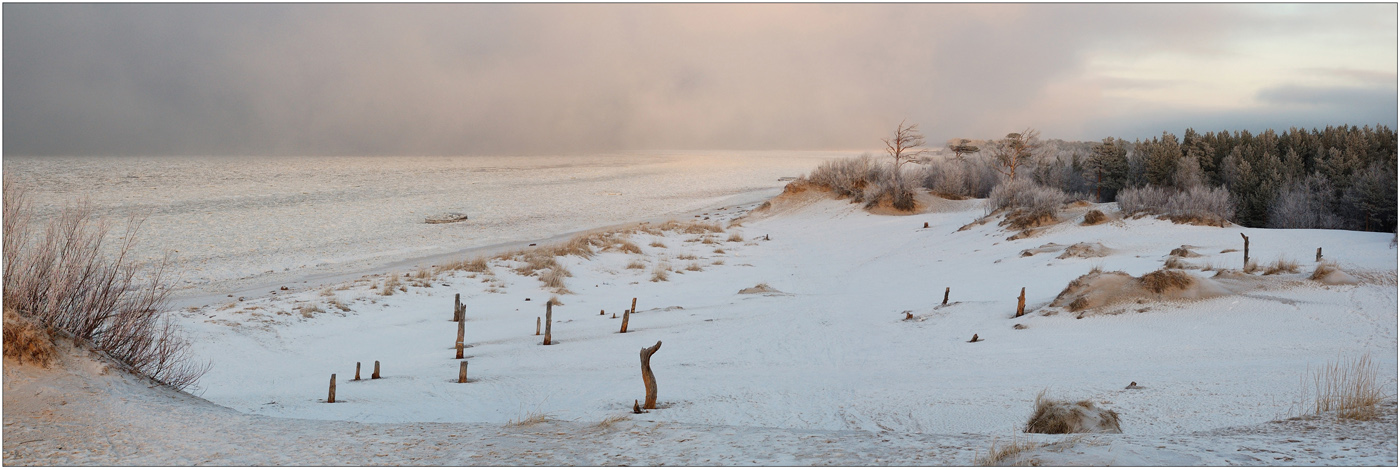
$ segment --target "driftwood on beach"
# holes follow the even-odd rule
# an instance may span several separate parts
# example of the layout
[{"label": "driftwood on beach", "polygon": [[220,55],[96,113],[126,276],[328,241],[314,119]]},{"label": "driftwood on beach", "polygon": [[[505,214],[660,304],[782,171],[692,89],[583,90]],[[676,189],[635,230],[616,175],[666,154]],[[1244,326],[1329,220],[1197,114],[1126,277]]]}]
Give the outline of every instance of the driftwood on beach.
[{"label": "driftwood on beach", "polygon": [[425,223],[432,224],[451,223],[464,221],[468,220],[468,215],[460,213],[448,213],[446,214],[436,215],[425,218]]}]

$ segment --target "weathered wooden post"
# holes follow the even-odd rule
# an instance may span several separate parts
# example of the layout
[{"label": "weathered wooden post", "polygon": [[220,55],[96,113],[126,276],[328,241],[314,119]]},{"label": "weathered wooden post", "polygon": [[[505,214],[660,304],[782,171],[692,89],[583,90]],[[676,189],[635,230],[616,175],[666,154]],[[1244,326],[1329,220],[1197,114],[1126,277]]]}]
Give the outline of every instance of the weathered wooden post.
[{"label": "weathered wooden post", "polygon": [[537,336],[541,334],[541,318],[537,317],[536,331],[535,335]]},{"label": "weathered wooden post", "polygon": [[330,379],[329,388],[329,392],[327,400],[327,403],[335,403],[336,378],[336,374],[332,374]]},{"label": "weathered wooden post", "polygon": [[912,312],[907,312],[905,313],[906,315],[905,320],[911,320],[913,319],[913,315]]},{"label": "weathered wooden post", "polygon": [[624,310],[624,313],[621,326],[620,333],[626,333],[630,316],[631,310]]},{"label": "weathered wooden post", "polygon": [[657,385],[652,371],[650,365],[650,359],[654,353],[658,350],[661,345],[661,341],[658,341],[654,346],[642,348],[640,353],[642,374],[646,391],[645,403],[642,408],[649,409],[656,409]]},{"label": "weathered wooden post", "polygon": [[603,315],[605,315],[605,310],[601,310],[600,308],[600,316]]},{"label": "weathered wooden post", "polygon": [[355,376],[353,380],[353,381],[357,381],[361,380],[360,376],[361,362],[357,362],[356,365],[356,369]]},{"label": "weathered wooden post", "polygon": [[950,287],[945,287],[945,293],[943,298],[942,305],[947,305],[949,297],[950,289]]},{"label": "weathered wooden post", "polygon": [[553,301],[547,301],[546,304],[545,333],[544,334],[543,345],[551,345],[552,333],[551,335],[552,321],[552,309]]},{"label": "weathered wooden post", "polygon": [[371,379],[380,379],[380,362],[376,360],[374,366],[374,368]]},{"label": "weathered wooden post", "polygon": [[460,297],[460,293],[455,294],[454,307],[453,321],[460,322],[464,320],[464,308],[461,302]]},{"label": "weathered wooden post", "polygon": [[1243,239],[1244,245],[1243,254],[1244,262],[1244,266],[1248,268],[1249,260],[1249,238],[1241,232],[1240,234]]},{"label": "weathered wooden post", "polygon": [[464,352],[464,329],[465,321],[458,321],[457,339],[455,344],[456,350],[456,359],[462,359]]},{"label": "weathered wooden post", "polygon": [[467,383],[468,362],[469,361],[463,360],[460,364],[458,383]]},{"label": "weathered wooden post", "polygon": [[642,409],[641,408],[640,403],[638,400],[634,399],[634,406],[633,413],[635,414],[639,414],[643,413]]},{"label": "weathered wooden post", "polygon": [[1024,315],[1025,301],[1026,303],[1025,287],[1023,287],[1018,298],[1018,315]]},{"label": "weathered wooden post", "polygon": [[973,334],[972,339],[967,342],[972,343],[973,343],[981,341],[981,339],[979,339],[978,334]]},{"label": "weathered wooden post", "polygon": [[1317,262],[1321,262],[1323,257],[1322,250],[1320,246],[1318,249],[1317,247],[1316,257],[1315,261]]},{"label": "weathered wooden post", "polygon": [[928,222],[924,222],[922,227],[926,229],[929,228],[929,224]]}]

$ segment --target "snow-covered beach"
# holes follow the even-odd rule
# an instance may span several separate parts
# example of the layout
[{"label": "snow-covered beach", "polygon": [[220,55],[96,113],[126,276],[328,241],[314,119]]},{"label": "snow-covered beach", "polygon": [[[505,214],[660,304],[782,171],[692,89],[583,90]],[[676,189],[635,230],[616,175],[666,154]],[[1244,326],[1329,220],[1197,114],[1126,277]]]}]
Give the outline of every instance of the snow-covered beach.
[{"label": "snow-covered beach", "polygon": [[[1326,230],[1276,230],[1180,225],[1152,218],[1118,219],[1113,204],[1066,206],[1058,224],[1016,241],[994,221],[975,223],[987,213],[981,201],[930,198],[922,213],[904,216],[876,215],[817,190],[723,204],[724,193],[674,203],[685,210],[719,202],[673,223],[624,224],[607,231],[591,256],[557,256],[567,294],[546,286],[521,258],[491,260],[485,268],[441,272],[423,265],[317,285],[306,284],[186,307],[178,312],[199,356],[214,365],[195,393],[215,405],[150,395],[138,385],[113,385],[114,408],[148,436],[135,452],[48,441],[62,430],[6,431],[5,463],[187,463],[608,464],[971,464],[995,442],[1057,443],[1025,453],[1046,464],[1196,465],[1201,464],[1396,465],[1396,250],[1389,234]],[[1229,289],[1223,296],[1191,301],[1132,301],[1082,315],[1050,304],[1069,282],[1095,268],[1138,276],[1160,269],[1178,247],[1192,252],[1186,273]],[[1366,355],[1379,365],[1381,383],[1392,392],[1379,421],[1351,423],[1307,415],[1306,373],[1333,360]],[[1089,401],[1120,413],[1123,433],[1078,439],[1020,433],[1039,391],[1058,398]],[[1205,269],[1239,268],[1241,232],[1251,237],[1254,259],[1297,261],[1300,271],[1222,281]],[[664,344],[651,361],[659,383],[659,407],[643,415],[629,412],[643,393],[636,352],[659,341]],[[452,306],[458,293],[466,307],[465,340],[470,382],[459,385]],[[1360,284],[1328,285],[1310,279],[1317,247]],[[205,423],[236,436],[217,444],[180,434]],[[313,446],[347,447],[380,445],[315,459],[286,452]],[[544,346],[534,327],[554,295],[552,345]],[[6,398],[6,426],[40,411]],[[1077,243],[1096,243],[1104,248],[1091,258],[1061,254]],[[1079,224],[1091,207],[1116,219],[1090,227]],[[358,361],[366,379],[378,360],[384,379],[351,381]],[[338,376],[337,404],[325,403],[329,375]],[[638,303],[625,335],[618,328],[633,297]],[[32,391],[25,380],[7,380],[7,394]],[[119,378],[70,374],[66,379],[103,383]],[[1022,287],[1026,289],[1026,316],[1013,317]],[[273,427],[284,441],[254,443]],[[109,410],[83,409],[72,417],[92,419]],[[619,223],[546,230],[545,235]],[[381,448],[390,432],[403,447]],[[165,409],[142,417],[136,409]],[[11,444],[37,438],[39,446]]]}]

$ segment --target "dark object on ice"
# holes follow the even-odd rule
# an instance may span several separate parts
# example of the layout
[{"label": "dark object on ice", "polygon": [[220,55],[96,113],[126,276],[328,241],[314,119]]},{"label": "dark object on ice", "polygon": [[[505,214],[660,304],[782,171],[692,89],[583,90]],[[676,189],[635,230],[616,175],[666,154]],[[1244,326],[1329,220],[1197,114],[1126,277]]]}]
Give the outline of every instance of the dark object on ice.
[{"label": "dark object on ice", "polygon": [[531,301],[531,298],[526,298],[525,301]]},{"label": "dark object on ice", "polygon": [[913,315],[911,311],[905,311],[905,320],[912,320],[914,319]]},{"label": "dark object on ice", "polygon": [[1023,330],[1027,328],[1028,327],[1023,324],[1019,324],[1019,323],[1013,326],[1014,329],[1019,330]]},{"label": "dark object on ice", "polygon": [[926,229],[929,228],[929,224],[928,222],[924,222],[923,227],[924,228]]},{"label": "dark object on ice", "polygon": [[431,224],[454,223],[468,220],[468,216],[464,214],[454,212],[440,215],[430,216],[425,219],[425,223]]},{"label": "dark object on ice", "polygon": [[538,244],[534,243],[530,243],[529,246],[535,246]]},{"label": "dark object on ice", "polygon": [[285,286],[281,286],[280,289],[281,290],[285,291],[289,289]]},{"label": "dark object on ice", "polygon": [[1129,385],[1124,388],[1127,389],[1142,389],[1143,387],[1137,385],[1136,381],[1132,381]]},{"label": "dark object on ice", "polygon": [[640,414],[645,413],[641,408],[639,402],[639,401],[634,399],[634,406],[633,413],[636,414]]},{"label": "dark object on ice", "polygon": [[971,340],[968,341],[969,343],[973,343],[978,342],[983,340],[979,339],[977,334],[974,334]]}]

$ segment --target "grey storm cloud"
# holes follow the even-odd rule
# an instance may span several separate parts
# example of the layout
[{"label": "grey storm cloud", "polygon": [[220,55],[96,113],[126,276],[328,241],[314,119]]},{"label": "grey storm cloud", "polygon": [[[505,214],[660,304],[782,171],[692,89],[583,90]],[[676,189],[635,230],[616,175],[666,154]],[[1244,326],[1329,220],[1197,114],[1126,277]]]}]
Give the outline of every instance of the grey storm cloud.
[{"label": "grey storm cloud", "polygon": [[[1192,54],[1222,54],[1217,45],[1231,37],[1290,28],[1358,27],[1355,19],[1389,11],[1391,19],[1363,27],[1390,30],[1393,39],[1393,6],[1339,6],[1309,19],[1268,15],[1267,8],[1240,5],[941,5],[928,4],[4,4],[4,154],[493,154],[595,152],[640,149],[865,149],[902,119],[919,122],[932,141],[955,136],[986,137],[1029,126],[1043,128],[1049,137],[1093,138],[1112,126],[1095,127],[1091,109],[1027,111],[1028,103],[1045,100],[1053,86],[1084,74],[1090,50],[1174,50]],[[1368,91],[1329,97],[1327,91],[1265,90],[1257,97],[1280,106],[1295,106],[1299,100],[1369,100]],[[1056,129],[1078,129],[1086,135],[1054,135]],[[1388,104],[1394,124],[1394,87]]]}]

